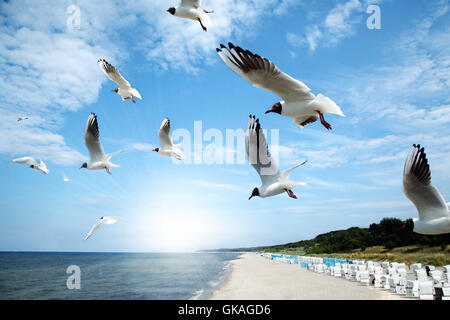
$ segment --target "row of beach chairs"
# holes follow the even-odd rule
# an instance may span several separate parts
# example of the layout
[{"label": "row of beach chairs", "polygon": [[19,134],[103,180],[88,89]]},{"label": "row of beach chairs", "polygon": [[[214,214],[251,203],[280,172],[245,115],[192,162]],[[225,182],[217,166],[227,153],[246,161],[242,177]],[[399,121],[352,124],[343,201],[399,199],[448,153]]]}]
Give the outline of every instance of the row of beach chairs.
[{"label": "row of beach chairs", "polygon": [[282,263],[297,264],[304,268],[313,272],[326,274],[330,276],[360,283],[367,286],[388,290],[392,293],[422,300],[450,300],[450,265],[445,266],[440,270],[436,269],[435,266],[429,265],[422,267],[422,263],[415,263],[408,266],[404,263],[391,262],[387,261],[380,262],[360,260],[348,260],[333,258],[323,258],[303,256],[281,255],[277,255],[269,253],[260,253],[260,255],[277,263]]}]

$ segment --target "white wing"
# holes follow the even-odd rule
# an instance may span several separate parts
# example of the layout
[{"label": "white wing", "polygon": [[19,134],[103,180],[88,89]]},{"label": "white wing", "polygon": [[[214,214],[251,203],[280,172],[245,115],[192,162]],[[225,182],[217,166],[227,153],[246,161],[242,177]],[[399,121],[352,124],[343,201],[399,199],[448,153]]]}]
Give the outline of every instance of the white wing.
[{"label": "white wing", "polygon": [[30,156],[26,157],[25,157],[14,159],[11,161],[18,163],[31,165],[35,165],[37,166],[38,164],[33,157],[28,157]]},{"label": "white wing", "polygon": [[163,121],[158,132],[158,136],[161,143],[161,146],[163,149],[167,148],[171,148],[173,145],[172,140],[170,136],[170,120],[167,118],[163,120]]},{"label": "white wing", "polygon": [[105,219],[99,219],[101,220],[97,222],[91,229],[88,234],[85,238],[86,241],[99,227],[100,227],[107,222],[106,221]]},{"label": "white wing", "polygon": [[403,189],[405,194],[413,203],[417,208],[420,220],[425,220],[439,218],[446,216],[449,216],[449,211],[444,199],[440,193],[431,183],[431,173],[424,149],[419,146],[421,145],[414,145],[410,151],[405,162],[403,177]]},{"label": "white wing", "polygon": [[104,218],[106,224],[113,224],[117,222],[118,221],[118,217],[114,216],[115,217],[103,217],[103,220]]},{"label": "white wing", "polygon": [[91,113],[88,119],[86,124],[84,138],[86,146],[90,154],[91,162],[99,161],[103,160],[105,156],[100,140],[99,135],[99,130],[98,126],[97,117],[94,113]]},{"label": "white wing", "polygon": [[237,74],[257,87],[268,90],[278,95],[285,101],[313,100],[316,97],[310,93],[310,89],[302,82],[291,77],[282,71],[274,64],[267,59],[258,55],[254,54],[247,50],[244,50],[239,47],[235,47],[231,42],[228,48],[221,44],[221,49],[216,49],[219,55],[229,68],[230,68]]},{"label": "white wing", "polygon": [[259,119],[255,119],[255,117],[250,116],[247,124],[245,142],[247,157],[249,163],[253,166],[260,176],[262,183],[269,183],[276,179],[281,173],[277,163],[272,157],[269,150],[265,136],[260,126]]},{"label": "white wing", "polygon": [[98,62],[102,70],[108,78],[117,84],[120,88],[125,89],[131,89],[130,83],[125,79],[115,67],[110,64],[104,59],[100,59]]},{"label": "white wing", "polygon": [[193,7],[197,9],[197,8],[201,8],[202,2],[202,0],[182,0],[181,2],[181,6],[186,7]]}]

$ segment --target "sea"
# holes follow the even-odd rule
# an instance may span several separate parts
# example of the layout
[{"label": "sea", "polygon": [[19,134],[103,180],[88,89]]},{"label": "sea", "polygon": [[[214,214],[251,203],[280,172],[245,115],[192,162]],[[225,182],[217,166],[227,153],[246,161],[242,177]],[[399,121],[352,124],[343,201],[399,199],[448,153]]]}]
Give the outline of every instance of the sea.
[{"label": "sea", "polygon": [[50,300],[48,299],[77,300],[169,300],[206,299],[226,278],[230,271],[230,261],[239,257],[240,253],[86,253],[64,252],[0,252],[0,299]]}]

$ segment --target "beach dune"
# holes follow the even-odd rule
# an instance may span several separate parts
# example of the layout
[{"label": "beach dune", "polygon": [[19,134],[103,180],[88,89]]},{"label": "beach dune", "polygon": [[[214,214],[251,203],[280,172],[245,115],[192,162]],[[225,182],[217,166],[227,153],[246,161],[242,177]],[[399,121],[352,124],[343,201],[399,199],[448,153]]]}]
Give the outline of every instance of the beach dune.
[{"label": "beach dune", "polygon": [[238,259],[232,261],[231,273],[225,282],[207,298],[213,300],[401,300],[408,298],[393,294],[385,290],[366,286],[359,283],[312,272],[302,268],[298,265],[273,262],[255,253],[245,253]]}]

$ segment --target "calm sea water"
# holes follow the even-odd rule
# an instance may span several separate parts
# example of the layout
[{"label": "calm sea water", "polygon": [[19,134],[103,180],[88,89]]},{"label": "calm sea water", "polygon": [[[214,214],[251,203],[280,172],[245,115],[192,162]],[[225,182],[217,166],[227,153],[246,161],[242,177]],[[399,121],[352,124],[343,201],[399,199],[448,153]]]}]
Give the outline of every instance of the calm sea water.
[{"label": "calm sea water", "polygon": [[[203,299],[224,281],[230,268],[229,261],[237,258],[239,253],[47,253],[27,252],[21,253],[5,252],[0,254],[0,299],[162,299]],[[81,273],[81,289],[68,290],[66,283],[69,276],[66,272],[68,265],[76,265],[80,267]]]}]

